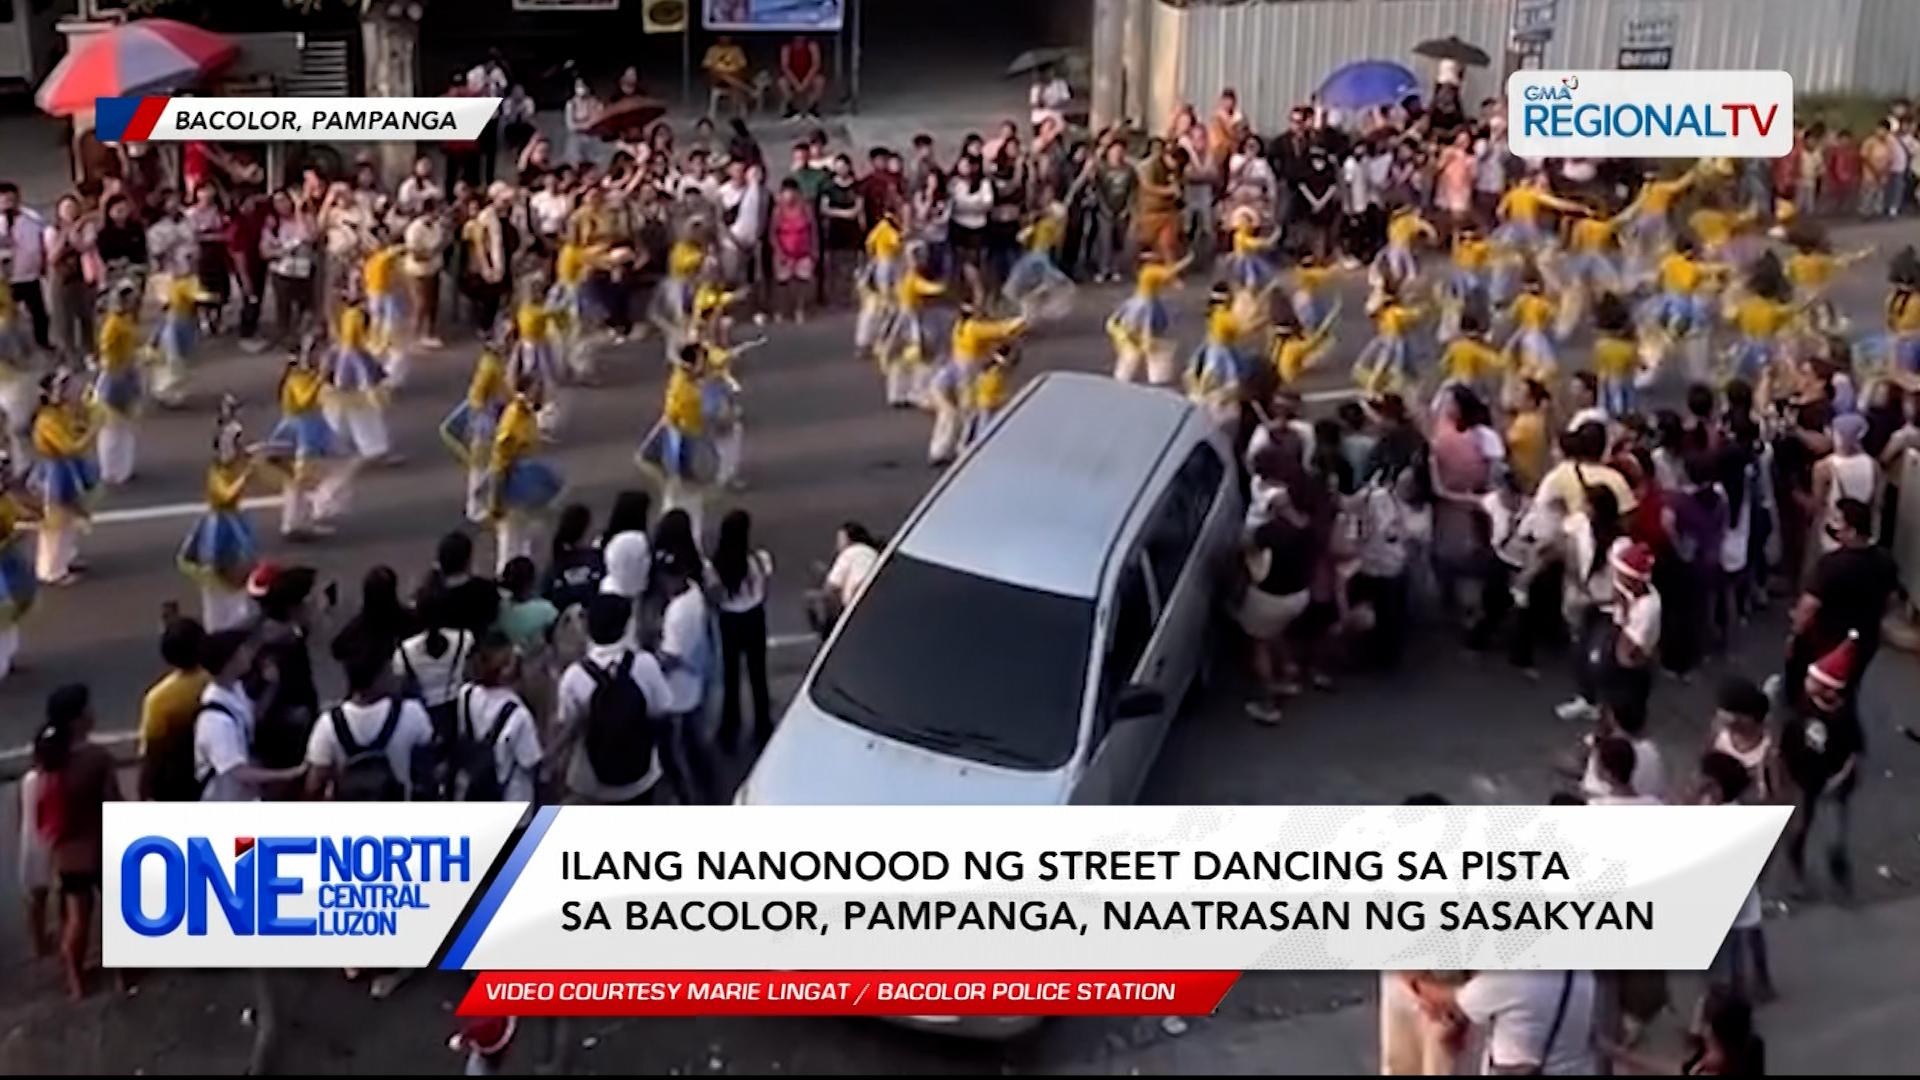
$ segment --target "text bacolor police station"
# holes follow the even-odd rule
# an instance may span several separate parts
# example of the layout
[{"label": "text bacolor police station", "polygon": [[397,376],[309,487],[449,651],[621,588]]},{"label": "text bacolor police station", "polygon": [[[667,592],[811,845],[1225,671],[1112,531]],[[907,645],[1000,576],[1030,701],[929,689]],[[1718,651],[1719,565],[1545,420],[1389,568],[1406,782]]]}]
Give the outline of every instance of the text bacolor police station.
[{"label": "text bacolor police station", "polygon": [[1517,882],[1571,880],[1564,857],[1556,850],[1499,850],[1440,853],[1416,851],[1396,852],[1297,849],[1245,851],[1057,850],[964,852],[958,862],[940,851],[698,851],[690,859],[678,851],[561,851],[562,881],[762,881],[817,882],[942,881],[957,876],[968,881],[1113,882],[1187,881],[1200,882],[1263,881],[1305,882],[1458,881]]}]

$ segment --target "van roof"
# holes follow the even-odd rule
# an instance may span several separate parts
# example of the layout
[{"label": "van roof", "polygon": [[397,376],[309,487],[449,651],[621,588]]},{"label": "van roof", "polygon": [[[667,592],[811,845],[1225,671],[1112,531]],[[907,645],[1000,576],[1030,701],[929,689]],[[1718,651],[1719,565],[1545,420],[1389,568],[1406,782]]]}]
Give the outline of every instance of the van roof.
[{"label": "van roof", "polygon": [[897,550],[911,557],[973,574],[1062,595],[1097,598],[1109,552],[1121,534],[1141,492],[1193,409],[1180,395],[1088,374],[1055,372],[1042,375],[1022,393],[988,439],[967,455],[931,496],[903,535]]}]

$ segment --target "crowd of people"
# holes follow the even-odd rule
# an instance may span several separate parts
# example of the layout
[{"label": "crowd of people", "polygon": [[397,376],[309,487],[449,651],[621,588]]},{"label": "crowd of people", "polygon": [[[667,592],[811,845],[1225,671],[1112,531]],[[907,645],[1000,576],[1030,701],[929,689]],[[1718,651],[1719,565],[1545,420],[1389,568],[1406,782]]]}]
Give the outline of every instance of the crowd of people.
[{"label": "crowd of people", "polygon": [[[1780,801],[1797,806],[1783,861],[1800,879],[1813,826],[1830,818],[1829,878],[1850,888],[1845,822],[1864,747],[1857,695],[1899,584],[1888,545],[1906,450],[1920,445],[1920,258],[1894,256],[1885,327],[1858,335],[1825,294],[1840,269],[1869,253],[1834,253],[1812,216],[1838,210],[1907,212],[1918,154],[1904,109],[1872,138],[1867,189],[1848,185],[1846,139],[1809,126],[1790,164],[1703,161],[1678,174],[1641,175],[1607,162],[1524,163],[1507,152],[1500,101],[1469,111],[1446,74],[1432,95],[1345,118],[1305,106],[1271,142],[1257,137],[1229,91],[1206,120],[1183,108],[1164,135],[1070,132],[1050,73],[1035,83],[1035,128],[850,157],[811,132],[780,168],[745,123],[590,135],[601,106],[583,84],[562,150],[513,112],[509,180],[426,158],[390,189],[370,163],[269,191],[258,165],[221,148],[189,143],[177,182],[137,154],[39,220],[0,184],[10,290],[0,291],[0,400],[11,448],[0,516],[0,676],[39,586],[73,583],[93,493],[133,476],[142,408],[183,404],[201,339],[233,331],[247,351],[287,350],[272,428],[251,439],[238,400],[220,407],[202,515],[179,550],[201,610],[170,613],[141,723],[141,799],[533,799],[616,804],[727,799],[727,767],[771,734],[765,605],[775,570],[741,509],[706,527],[709,495],[741,484],[743,420],[737,329],[837,309],[855,312],[852,349],[877,363],[885,404],[931,411],[930,462],[950,462],[1011,398],[1020,357],[1099,282],[1134,282],[1107,322],[1117,378],[1162,386],[1208,410],[1243,454],[1247,570],[1230,606],[1252,649],[1254,721],[1278,724],[1287,700],[1346,671],[1397,665],[1416,619],[1431,616],[1530,674],[1557,648],[1576,671],[1566,799],[1602,804]],[[411,596],[392,567],[369,571],[354,613],[309,570],[267,562],[241,503],[251,486],[277,485],[285,538],[324,537],[361,469],[391,461],[386,405],[460,312],[481,341],[471,385],[441,427],[462,471],[467,518],[494,538],[490,574],[469,531],[449,533]],[[1663,984],[1642,978],[1428,973],[1389,976],[1381,1021],[1390,1071],[1434,1071],[1477,1026],[1498,1066],[1578,1073],[1668,1003]],[[36,929],[59,896],[67,983],[80,996],[100,867],[99,805],[122,794],[92,743],[85,686],[52,695],[25,796]],[[597,353],[635,336],[660,339],[668,368],[659,420],[634,452],[654,491],[621,494],[599,536],[541,451],[564,430],[571,394],[598,381]],[[1650,733],[1657,670],[1692,677],[1776,594],[1791,601],[1792,641],[1773,680],[1726,675],[1711,739],[1696,763],[1668,770]],[[1697,1071],[1752,1071],[1752,1005],[1770,995],[1757,890],[1716,962]],[[1339,279],[1364,280],[1375,336],[1349,353],[1360,396],[1328,417],[1305,417],[1298,383],[1339,351]],[[878,560],[882,542],[852,523],[810,611],[829,629]],[[1184,362],[1168,291],[1186,276],[1208,281],[1206,314]],[[314,671],[320,648],[344,670],[347,695],[328,705]]]}]

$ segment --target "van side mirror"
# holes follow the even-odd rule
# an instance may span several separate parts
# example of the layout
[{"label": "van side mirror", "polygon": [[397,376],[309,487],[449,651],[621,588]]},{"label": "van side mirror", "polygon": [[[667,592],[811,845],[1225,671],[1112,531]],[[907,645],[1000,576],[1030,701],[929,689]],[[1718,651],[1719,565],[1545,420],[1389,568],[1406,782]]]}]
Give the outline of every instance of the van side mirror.
[{"label": "van side mirror", "polygon": [[1114,720],[1130,720],[1143,718],[1163,713],[1165,706],[1164,694],[1152,687],[1133,683],[1122,691],[1115,706]]}]

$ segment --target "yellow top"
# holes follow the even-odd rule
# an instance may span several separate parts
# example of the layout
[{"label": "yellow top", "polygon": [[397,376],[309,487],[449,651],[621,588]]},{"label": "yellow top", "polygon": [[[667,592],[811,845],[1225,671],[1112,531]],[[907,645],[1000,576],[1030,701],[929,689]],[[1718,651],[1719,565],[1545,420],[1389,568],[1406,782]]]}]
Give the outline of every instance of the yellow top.
[{"label": "yellow top", "polygon": [[356,349],[363,346],[368,335],[369,325],[368,316],[364,309],[356,305],[349,305],[341,311],[338,319],[337,336],[338,344],[345,349]]},{"label": "yellow top", "polygon": [[975,408],[991,411],[1004,406],[1011,396],[1011,382],[1007,364],[996,362],[986,365],[973,382]]},{"label": "yellow top", "polygon": [[1434,226],[1414,211],[1407,211],[1393,215],[1387,227],[1387,238],[1390,245],[1398,247],[1410,247],[1416,241],[1422,238],[1438,240],[1438,233]]},{"label": "yellow top", "polygon": [[1449,342],[1441,354],[1440,365],[1444,378],[1467,382],[1474,382],[1497,373],[1504,367],[1500,352],[1477,338],[1461,337]]},{"label": "yellow top", "polygon": [[1670,292],[1691,293],[1699,289],[1705,280],[1705,273],[1703,265],[1690,257],[1675,251],[1663,257],[1656,268],[1662,289]]},{"label": "yellow top", "polygon": [[1690,172],[1674,180],[1647,180],[1634,202],[1633,210],[1661,216],[1669,213],[1673,205],[1694,183],[1694,174]]},{"label": "yellow top", "polygon": [[737,79],[747,71],[748,61],[743,49],[736,44],[726,44],[716,43],[708,48],[703,58],[702,67],[713,76],[730,79]]},{"label": "yellow top", "polygon": [[1747,216],[1709,208],[1703,208],[1688,216],[1689,227],[1704,247],[1711,249],[1723,246],[1733,238],[1740,229]]},{"label": "yellow top", "polygon": [[516,312],[515,325],[519,338],[525,342],[535,342],[543,340],[548,334],[550,319],[549,313],[543,305],[531,302],[521,304]]},{"label": "yellow top", "polygon": [[713,284],[703,284],[695,292],[693,304],[693,314],[696,319],[709,319],[741,299],[743,293],[728,290],[721,286]]},{"label": "yellow top", "polygon": [[1736,325],[1742,335],[1751,338],[1770,338],[1776,336],[1791,323],[1796,313],[1794,307],[1757,296],[1748,295],[1742,297],[1732,304],[1727,314],[1730,321]]},{"label": "yellow top", "polygon": [[204,670],[184,671],[174,670],[161,677],[147,692],[142,700],[139,729],[139,744],[141,756],[177,737],[190,745],[193,729],[199,715],[202,696],[211,678]]},{"label": "yellow top", "polygon": [[1451,258],[1453,265],[1459,269],[1471,272],[1478,272],[1487,268],[1492,259],[1492,246],[1486,239],[1475,239],[1459,238],[1453,243]]},{"label": "yellow top", "polygon": [[1137,272],[1135,293],[1144,297],[1155,297],[1167,289],[1179,276],[1175,267],[1162,263],[1148,263],[1142,265]]},{"label": "yellow top", "polygon": [[1920,332],[1920,300],[1912,292],[1897,290],[1889,298],[1887,305],[1887,323],[1890,330],[1899,334],[1908,334]]},{"label": "yellow top", "polygon": [[1617,224],[1613,219],[1583,218],[1574,222],[1571,230],[1570,245],[1574,252],[1585,254],[1599,253],[1608,249],[1613,244]]},{"label": "yellow top", "polygon": [[467,392],[467,402],[472,408],[479,409],[507,399],[509,392],[504,363],[493,349],[483,349],[478,358]]},{"label": "yellow top", "polygon": [[1797,288],[1811,290],[1823,289],[1836,277],[1840,267],[1840,261],[1827,252],[1798,252],[1788,257],[1784,269],[1788,281]]},{"label": "yellow top", "polygon": [[1545,295],[1531,292],[1524,292],[1513,301],[1511,308],[1512,317],[1520,328],[1527,330],[1543,330],[1552,325],[1559,306]]},{"label": "yellow top", "polygon": [[1536,223],[1542,208],[1567,212],[1585,211],[1581,205],[1558,197],[1540,189],[1524,185],[1509,190],[1501,199],[1497,207],[1497,213],[1502,219],[1525,224]]},{"label": "yellow top", "polygon": [[663,412],[666,423],[674,429],[689,435],[700,435],[704,429],[704,417],[699,373],[677,363],[671,372],[665,391]]},{"label": "yellow top", "polygon": [[1310,296],[1317,296],[1339,272],[1337,267],[1294,267],[1294,287]]},{"label": "yellow top", "polygon": [[889,220],[883,218],[870,229],[865,240],[865,250],[872,259],[887,259],[895,257],[901,250],[903,242],[899,229]]},{"label": "yellow top", "polygon": [[952,359],[964,365],[977,365],[986,360],[994,350],[1017,335],[1026,326],[1023,319],[989,320],[977,318],[961,318],[954,326],[951,339]]},{"label": "yellow top", "polygon": [[1234,229],[1231,237],[1232,249],[1235,254],[1248,255],[1263,253],[1271,249],[1277,241],[1277,236],[1262,234],[1252,228],[1243,226]]},{"label": "yellow top", "polygon": [[50,405],[39,409],[35,414],[31,428],[31,443],[36,454],[44,458],[71,458],[86,453],[92,440],[92,431],[76,417],[71,409],[58,405]]},{"label": "yellow top", "polygon": [[927,299],[943,295],[947,288],[942,284],[929,278],[916,269],[911,269],[902,278],[896,288],[896,301],[901,309],[907,311],[918,311]]},{"label": "yellow top", "polygon": [[201,289],[198,281],[192,277],[184,275],[176,275],[169,280],[165,293],[165,311],[169,316],[178,317],[192,316],[198,304],[204,300],[211,300],[212,296]]},{"label": "yellow top", "polygon": [[1603,378],[1616,379],[1623,378],[1635,371],[1638,365],[1639,351],[1634,341],[1628,338],[1613,336],[1602,336],[1596,339],[1593,348],[1593,366],[1595,374]]},{"label": "yellow top", "polygon": [[108,372],[119,372],[131,367],[137,354],[139,344],[137,323],[133,317],[123,312],[113,311],[104,316],[97,334],[97,348],[101,367]]},{"label": "yellow top", "polygon": [[1064,224],[1057,215],[1046,213],[1021,230],[1018,238],[1029,252],[1051,252],[1057,248],[1064,231]]},{"label": "yellow top", "polygon": [[399,284],[396,274],[396,266],[405,249],[399,245],[392,245],[376,251],[367,257],[363,267],[363,279],[367,294],[377,296],[394,290]]},{"label": "yellow top", "polygon": [[1549,459],[1546,415],[1539,409],[1526,409],[1515,414],[1507,429],[1506,438],[1508,449],[1509,466],[1522,490],[1530,492],[1536,488],[1545,473]]},{"label": "yellow top", "polygon": [[209,509],[218,512],[231,512],[239,508],[252,472],[252,464],[250,460],[243,458],[230,463],[214,463],[208,468],[205,481],[205,500]]},{"label": "yellow top", "polygon": [[1389,302],[1375,314],[1375,325],[1379,334],[1386,337],[1401,337],[1424,317],[1424,309],[1417,306],[1405,305],[1395,302]]},{"label": "yellow top", "polygon": [[1331,341],[1331,328],[1330,323],[1309,334],[1289,334],[1277,336],[1273,345],[1271,358],[1282,383],[1292,383],[1309,370],[1324,352]]},{"label": "yellow top", "polygon": [[562,245],[556,257],[555,279],[558,283],[571,287],[576,287],[583,283],[597,261],[596,252],[588,245],[570,242]]},{"label": "yellow top", "polygon": [[491,453],[491,466],[495,471],[502,470],[531,453],[538,443],[538,433],[534,408],[525,395],[516,395],[504,411],[495,432]]},{"label": "yellow top", "polygon": [[303,368],[295,368],[287,371],[282,380],[279,391],[280,406],[285,415],[298,415],[310,413],[319,408],[324,387],[324,380],[320,372]]},{"label": "yellow top", "polygon": [[698,273],[705,262],[705,252],[697,245],[689,241],[683,240],[676,243],[670,251],[668,263],[669,274],[676,277],[689,278]]},{"label": "yellow top", "polygon": [[569,215],[566,233],[569,242],[579,245],[592,245],[606,242],[611,239],[614,227],[611,215],[604,207],[580,206]]},{"label": "yellow top", "polygon": [[1207,341],[1216,344],[1234,344],[1246,332],[1242,322],[1228,305],[1223,304],[1210,310],[1207,316],[1206,329]]}]

